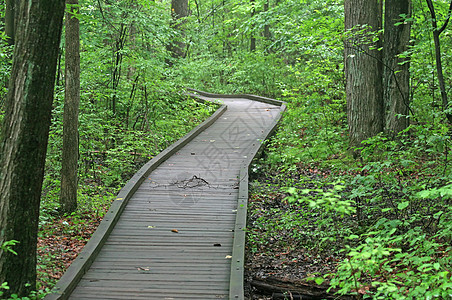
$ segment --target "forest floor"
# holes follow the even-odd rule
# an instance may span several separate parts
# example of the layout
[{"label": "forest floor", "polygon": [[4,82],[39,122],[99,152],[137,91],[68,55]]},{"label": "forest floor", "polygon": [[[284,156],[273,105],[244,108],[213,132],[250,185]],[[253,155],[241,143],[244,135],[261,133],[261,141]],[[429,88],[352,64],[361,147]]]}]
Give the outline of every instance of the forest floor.
[{"label": "forest floor", "polygon": [[[248,227],[246,267],[245,277],[246,283],[246,298],[263,300],[270,299],[308,299],[336,299],[338,298],[328,291],[329,286],[326,282],[320,285],[311,280],[306,279],[325,275],[336,271],[337,263],[343,259],[336,254],[322,247],[314,242],[308,248],[300,239],[299,235],[294,234],[294,230],[302,230],[297,221],[292,222],[278,222],[283,218],[291,216],[302,218],[305,213],[304,209],[298,205],[292,205],[285,199],[288,195],[281,191],[281,181],[277,178],[284,178],[285,174],[280,174],[275,171],[268,174],[256,174],[251,188],[248,213]],[[311,180],[304,182],[300,188],[313,188],[312,182],[320,178],[324,179],[328,177],[330,170],[321,170],[316,167],[299,165],[296,172],[291,173],[295,182],[302,176]],[[271,231],[263,224],[266,220],[273,225]],[[292,225],[291,228],[286,228],[287,224]]]},{"label": "forest floor", "polygon": [[[37,269],[38,275],[38,287],[43,291],[49,291],[63,274],[77,256],[82,250],[102,220],[102,217],[95,213],[89,212],[85,212],[59,217],[55,217],[50,220],[41,226],[38,239],[38,265]],[[103,210],[106,211],[108,208],[104,206]]]}]

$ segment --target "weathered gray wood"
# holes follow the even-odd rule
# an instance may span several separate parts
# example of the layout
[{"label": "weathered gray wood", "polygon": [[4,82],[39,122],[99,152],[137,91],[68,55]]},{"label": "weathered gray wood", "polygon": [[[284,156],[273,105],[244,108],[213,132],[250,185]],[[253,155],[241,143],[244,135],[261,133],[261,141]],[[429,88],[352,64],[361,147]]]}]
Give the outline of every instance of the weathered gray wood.
[{"label": "weathered gray wood", "polygon": [[90,266],[99,252],[119,218],[129,200],[147,176],[163,162],[183,147],[204,130],[210,126],[228,109],[223,104],[213,115],[182,138],[155,157],[138,171],[120,192],[107,213],[96,231],[90,240],[56,285],[50,294],[45,297],[49,300],[54,299],[67,299]]},{"label": "weathered gray wood", "polygon": [[[239,189],[237,215],[234,232],[235,231],[233,246],[233,252],[231,260],[231,271],[229,291],[229,298],[244,300],[244,273],[245,251],[245,231],[247,216],[248,192],[249,167],[252,161],[263,148],[263,144],[262,144],[253,145],[249,152],[249,156],[240,170],[239,177]],[[268,101],[268,99],[264,99],[258,100],[259,96],[255,100],[280,105],[279,113],[274,118],[272,123],[263,130],[262,140],[267,139],[274,131],[286,108],[285,103],[275,100]]]},{"label": "weathered gray wood", "polygon": [[[97,241],[88,243],[89,255],[82,253],[68,272],[57,285],[57,289],[46,299],[113,299],[223,299],[228,298],[243,299],[243,272],[246,211],[248,192],[248,167],[252,159],[262,147],[262,141],[271,133],[281,115],[281,103],[271,99],[247,95],[240,97],[229,95],[220,99],[229,109],[222,114],[217,113],[215,122],[204,128],[169,151],[154,165],[150,163],[136,174],[120,194],[93,237]],[[206,100],[214,100],[217,96],[213,98],[197,96]]]}]

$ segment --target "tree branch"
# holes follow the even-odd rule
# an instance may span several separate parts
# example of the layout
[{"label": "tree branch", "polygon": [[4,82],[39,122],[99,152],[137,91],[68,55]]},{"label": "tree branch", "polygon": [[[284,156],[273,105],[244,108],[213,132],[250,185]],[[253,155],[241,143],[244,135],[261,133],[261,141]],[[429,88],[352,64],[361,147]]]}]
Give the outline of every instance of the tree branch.
[{"label": "tree branch", "polygon": [[452,1],[451,1],[448,12],[447,18],[445,22],[441,28],[439,30],[439,34],[441,34],[446,28],[450,20],[450,18],[452,11]]}]

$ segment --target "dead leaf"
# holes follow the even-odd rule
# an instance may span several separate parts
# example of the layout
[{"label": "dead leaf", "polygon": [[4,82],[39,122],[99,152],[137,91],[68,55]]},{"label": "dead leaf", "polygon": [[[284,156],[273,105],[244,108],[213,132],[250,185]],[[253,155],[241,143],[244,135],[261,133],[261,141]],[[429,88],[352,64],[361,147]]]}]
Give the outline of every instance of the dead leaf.
[{"label": "dead leaf", "polygon": [[363,286],[358,289],[358,293],[363,295],[367,294],[370,289],[370,287],[368,286]]},{"label": "dead leaf", "polygon": [[175,229],[170,230],[174,233],[178,233],[178,231],[179,230]]}]

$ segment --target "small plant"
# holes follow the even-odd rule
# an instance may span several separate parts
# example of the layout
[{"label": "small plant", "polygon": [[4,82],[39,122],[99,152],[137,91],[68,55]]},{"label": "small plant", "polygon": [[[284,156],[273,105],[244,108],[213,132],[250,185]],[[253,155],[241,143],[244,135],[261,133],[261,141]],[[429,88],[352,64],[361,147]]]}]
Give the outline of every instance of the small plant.
[{"label": "small plant", "polygon": [[324,209],[327,213],[331,211],[338,213],[342,216],[351,214],[356,212],[355,203],[353,200],[344,200],[341,195],[341,191],[345,190],[345,186],[337,182],[332,184],[332,188],[326,191],[322,189],[304,189],[300,191],[293,187],[286,188],[285,191],[291,195],[286,198],[289,203],[293,203],[297,202],[301,204],[306,203],[311,209]]},{"label": "small plant", "polygon": [[[23,297],[19,297],[17,294],[13,294],[4,300],[32,300],[43,299],[46,293],[33,291],[34,292],[31,292],[29,296]],[[1,250],[9,252],[17,256],[17,252],[12,249],[15,245],[19,243],[20,242],[15,240],[11,240],[3,243],[0,247]],[[7,282],[3,282],[0,286],[0,297],[4,295],[4,290],[9,290],[10,288]]]},{"label": "small plant", "polygon": [[5,241],[0,247],[2,251],[4,251],[12,253],[15,255],[17,255],[17,252],[16,252],[12,249],[15,245],[19,243],[19,241],[15,240],[11,240],[9,241]]}]

